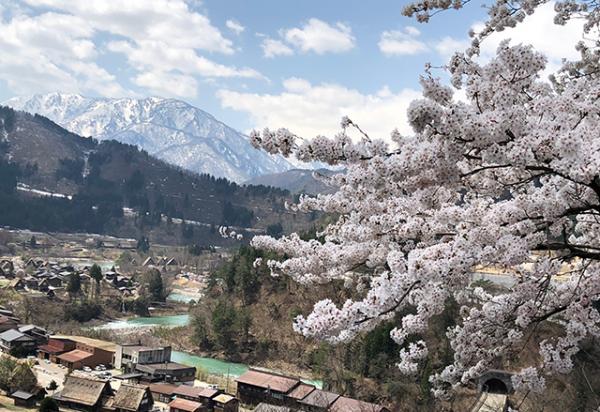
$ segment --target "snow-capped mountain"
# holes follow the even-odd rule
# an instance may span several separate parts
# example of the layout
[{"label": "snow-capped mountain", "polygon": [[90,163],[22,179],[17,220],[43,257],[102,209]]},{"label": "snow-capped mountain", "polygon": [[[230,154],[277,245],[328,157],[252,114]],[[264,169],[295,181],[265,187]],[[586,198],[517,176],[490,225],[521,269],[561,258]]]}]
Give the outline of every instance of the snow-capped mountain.
[{"label": "snow-capped mountain", "polygon": [[25,97],[18,97],[10,99],[2,104],[27,112],[41,114],[67,129],[82,136],[90,136],[100,140],[111,139],[137,146],[151,154],[168,162],[198,173],[206,173],[238,182],[242,182],[257,176],[285,171],[293,167],[285,159],[267,154],[252,147],[247,137],[219,121],[209,114],[180,100],[151,97],[142,99],[128,98],[90,98],[75,94],[50,93]]}]

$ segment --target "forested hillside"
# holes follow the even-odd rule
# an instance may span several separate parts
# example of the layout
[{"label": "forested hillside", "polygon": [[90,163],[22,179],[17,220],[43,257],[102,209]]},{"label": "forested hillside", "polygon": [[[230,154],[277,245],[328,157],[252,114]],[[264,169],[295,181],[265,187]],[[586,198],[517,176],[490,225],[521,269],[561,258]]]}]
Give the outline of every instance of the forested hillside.
[{"label": "forested hillside", "polygon": [[1,203],[3,212],[0,218],[0,225],[38,230],[61,231],[81,231],[135,237],[148,233],[158,241],[186,243],[223,243],[217,232],[218,226],[225,225],[260,231],[284,221],[288,228],[305,226],[307,217],[291,215],[284,209],[284,202],[292,199],[287,191],[263,186],[241,186],[222,178],[193,174],[159,160],[132,146],[108,140],[101,142],[70,133],[44,117],[15,111],[3,106],[0,110],[0,153]]}]

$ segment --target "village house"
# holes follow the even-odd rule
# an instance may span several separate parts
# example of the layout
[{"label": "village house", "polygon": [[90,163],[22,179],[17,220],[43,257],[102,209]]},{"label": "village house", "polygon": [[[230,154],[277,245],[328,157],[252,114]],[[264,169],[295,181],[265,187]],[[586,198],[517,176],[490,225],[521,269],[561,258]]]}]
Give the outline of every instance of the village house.
[{"label": "village house", "polygon": [[300,400],[306,397],[306,396],[317,388],[313,385],[310,385],[302,382],[290,392],[285,397],[289,400],[285,403],[289,405],[294,405]]},{"label": "village house", "polygon": [[284,406],[273,405],[265,403],[261,403],[252,411],[255,412],[294,412],[290,407]]},{"label": "village house", "polygon": [[197,368],[173,362],[163,362],[165,363],[143,364],[138,364],[135,366],[135,370],[143,375],[142,380],[150,382],[158,382],[162,381],[174,383],[176,382],[187,383],[194,381]]},{"label": "village house", "polygon": [[379,405],[344,397],[334,393],[318,389],[313,385],[303,383],[299,379],[274,373],[250,368],[251,369],[236,379],[237,383],[237,396],[242,403],[250,405],[262,404],[260,410],[279,412],[276,407],[282,407],[282,412],[287,408],[292,411],[313,412],[391,412],[386,408]]},{"label": "village house", "polygon": [[27,289],[32,290],[37,290],[39,285],[38,284],[38,279],[32,276],[26,276],[23,280]]},{"label": "village house", "polygon": [[19,319],[12,316],[0,315],[0,332],[3,332],[11,329],[15,329],[18,328]]},{"label": "village house", "polygon": [[103,404],[107,403],[113,394],[113,390],[108,382],[80,376],[68,375],[62,390],[52,396],[58,402],[60,407],[89,412],[98,412],[102,410]]},{"label": "village house", "polygon": [[23,333],[35,339],[37,345],[45,344],[47,341],[47,332],[44,328],[31,324],[26,325],[22,325],[18,327],[19,332]]},{"label": "village house", "polygon": [[154,402],[151,392],[147,386],[141,385],[134,385],[123,383],[116,392],[112,404],[112,408],[117,412],[148,412],[152,410]]},{"label": "village house", "polygon": [[53,363],[57,363],[60,361],[56,358],[60,355],[70,351],[74,350],[76,345],[74,341],[64,338],[51,337],[48,340],[47,344],[38,347],[38,359],[45,359],[49,360]]},{"label": "village house", "polygon": [[31,408],[35,406],[36,400],[36,395],[32,393],[24,391],[19,390],[11,394],[10,397],[14,401],[14,405],[18,407]]},{"label": "village house", "polygon": [[111,280],[115,278],[115,277],[119,275],[118,273],[112,270],[105,272],[104,275],[105,279],[109,281],[113,281]]},{"label": "village house", "polygon": [[0,268],[3,272],[5,275],[14,273],[14,265],[12,261],[7,259],[4,259],[0,261]]},{"label": "village house", "polygon": [[111,284],[116,288],[120,288],[124,287],[125,288],[131,285],[133,283],[132,282],[131,278],[119,275],[118,275],[112,279]]},{"label": "village house", "polygon": [[165,266],[170,267],[178,267],[179,265],[178,261],[175,258],[171,258],[166,261]]},{"label": "village house", "polygon": [[34,351],[36,345],[36,341],[31,337],[15,329],[11,329],[0,333],[0,351],[7,353],[15,353],[15,351],[25,354]]},{"label": "village house", "polygon": [[317,389],[311,392],[304,398],[298,401],[298,403],[301,407],[303,411],[308,412],[324,412],[328,411],[330,407],[341,395],[330,392]]},{"label": "village house", "polygon": [[173,399],[173,393],[178,387],[177,385],[164,383],[151,383],[149,386],[151,392],[154,400],[164,403],[170,403]]},{"label": "village house", "polygon": [[390,412],[389,409],[379,405],[345,397],[341,396],[331,405],[328,412]]},{"label": "village house", "polygon": [[14,314],[13,311],[6,308],[2,306],[0,306],[0,316],[5,316],[14,318]]},{"label": "village house", "polygon": [[41,261],[36,260],[32,258],[30,258],[25,264],[24,266],[26,270],[34,271],[38,269],[37,268],[41,266],[43,262]]},{"label": "village house", "polygon": [[13,271],[6,268],[3,268],[0,264],[0,278],[7,279],[12,279],[16,276],[15,275]]},{"label": "village house", "polygon": [[147,267],[152,266],[156,266],[156,262],[155,261],[152,257],[148,257],[143,263],[142,266]]},{"label": "village house", "polygon": [[80,336],[56,336],[57,339],[65,338],[75,342],[75,349],[61,354],[56,357],[59,363],[66,366],[69,370],[80,369],[86,366],[93,368],[101,364],[106,365],[112,365],[116,347],[114,343],[104,341]]},{"label": "village house", "polygon": [[175,399],[168,404],[169,412],[208,412],[207,408],[202,406],[200,403],[184,399]]},{"label": "village house", "polygon": [[239,412],[239,400],[233,396],[226,394],[220,394],[212,399],[213,403],[213,412]]},{"label": "village house", "polygon": [[213,407],[213,398],[221,393],[220,391],[210,388],[196,387],[184,385],[180,385],[171,393],[179,399],[185,399],[194,401],[199,403],[206,407],[211,411]]},{"label": "village house", "polygon": [[237,396],[243,403],[253,405],[263,402],[274,404],[282,405],[287,403],[287,395],[301,383],[299,379],[257,370],[251,369],[236,379],[237,385]]},{"label": "village house", "polygon": [[25,289],[25,283],[22,278],[14,278],[4,287],[11,289],[12,289],[16,291],[21,291]]}]

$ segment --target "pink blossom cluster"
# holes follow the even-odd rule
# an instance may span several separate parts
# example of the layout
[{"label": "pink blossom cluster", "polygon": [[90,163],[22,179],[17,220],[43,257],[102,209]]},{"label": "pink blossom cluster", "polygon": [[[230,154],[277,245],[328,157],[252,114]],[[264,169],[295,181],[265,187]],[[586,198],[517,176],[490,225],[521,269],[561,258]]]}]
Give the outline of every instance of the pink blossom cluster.
[{"label": "pink blossom cluster", "polygon": [[[447,300],[453,297],[460,305],[461,320],[447,332],[454,355],[453,362],[431,377],[436,396],[448,396],[455,387],[468,384],[501,359],[519,354],[542,322],[551,322],[563,331],[539,344],[540,363],[523,368],[513,379],[516,389],[542,391],[548,374],[568,373],[583,340],[600,335],[600,316],[593,303],[600,301],[600,74],[597,50],[580,44],[581,61],[567,62],[550,83],[539,78],[547,60],[529,46],[502,42],[488,64],[477,63],[469,52],[454,54],[448,66],[452,88],[428,73],[421,79],[423,98],[412,103],[407,114],[415,134],[407,137],[393,131],[391,142],[369,137],[349,118],[342,119],[340,133],[333,137],[300,138],[285,129],[252,133],[252,143],[270,152],[344,167],[346,171],[330,178],[339,188],[336,193],[301,197],[296,210],[326,212],[338,218],[319,234],[324,240],[305,240],[294,234],[277,239],[257,235],[251,244],[286,256],[286,260],[267,262],[274,274],[284,274],[305,285],[317,285],[340,280],[361,297],[336,304],[332,299],[317,302],[312,313],[295,319],[295,331],[335,343],[346,341],[404,313],[390,337],[400,345],[398,367],[404,372],[415,373],[419,360],[428,355],[427,342],[407,339],[427,330],[433,317],[444,312]],[[536,0],[495,3],[490,10],[490,19],[485,30],[498,30],[515,25],[542,3]],[[474,267],[492,267],[511,271],[517,283],[505,292],[492,294],[471,286]],[[584,2],[557,4],[559,22],[583,13],[590,25],[597,24],[598,12]],[[461,1],[423,0],[405,11],[426,20],[432,10],[463,7]],[[455,88],[465,89],[467,101],[454,99]],[[346,132],[355,127],[363,137],[353,141]]]}]

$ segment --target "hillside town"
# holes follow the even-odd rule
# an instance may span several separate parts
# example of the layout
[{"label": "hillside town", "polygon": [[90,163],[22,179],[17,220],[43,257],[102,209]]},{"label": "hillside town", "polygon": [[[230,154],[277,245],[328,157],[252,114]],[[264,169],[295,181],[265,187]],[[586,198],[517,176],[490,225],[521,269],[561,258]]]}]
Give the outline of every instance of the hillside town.
[{"label": "hillside town", "polygon": [[[201,381],[201,375],[195,366],[177,362],[172,359],[172,346],[149,346],[137,341],[122,344],[80,335],[62,334],[60,330],[48,330],[42,326],[24,322],[10,308],[0,306],[0,370],[20,370],[29,379],[17,379],[0,389],[0,410],[34,410],[50,403],[61,411],[196,412],[235,412],[248,410],[282,412],[292,411],[315,412],[385,412],[389,410],[383,406],[361,401],[323,390],[318,385],[303,382],[300,378],[260,368],[251,368],[223,386]],[[206,273],[195,273],[172,257],[149,257],[134,263],[134,271],[124,273],[112,267],[102,273],[101,278],[95,278],[95,264],[74,264],[66,260],[7,258],[0,259],[0,282],[3,290],[44,300],[53,305],[70,302],[70,285],[76,277],[83,295],[93,295],[97,284],[101,284],[102,297],[138,298],[143,287],[135,273],[140,270],[155,270],[178,281],[201,285],[205,280]]]},{"label": "hillside town", "polygon": [[235,388],[223,388],[197,380],[197,368],[171,361],[171,347],[150,347],[135,343],[121,345],[89,337],[53,334],[35,325],[24,325],[7,308],[0,308],[0,364],[12,361],[31,370],[36,379],[25,380],[0,397],[0,407],[7,398],[17,410],[33,409],[38,404],[54,402],[60,410],[135,412],[235,412],[249,410],[264,411],[345,412],[390,412],[387,408],[372,403],[364,402],[320,389],[297,378],[265,370],[252,368],[235,379]]}]

